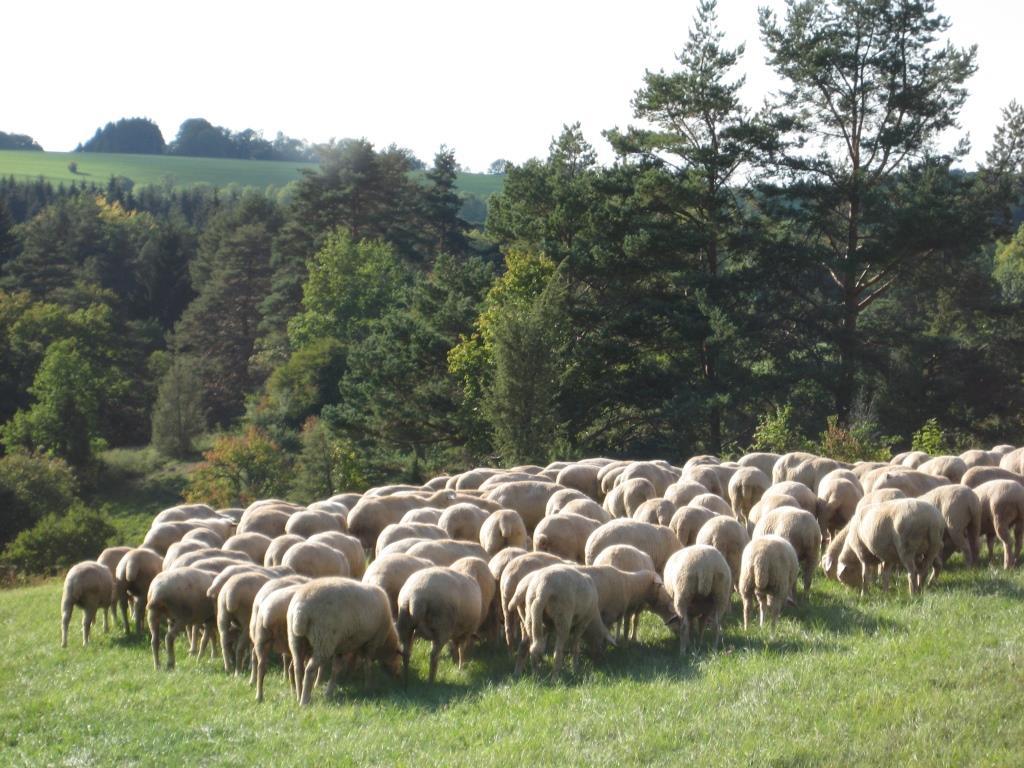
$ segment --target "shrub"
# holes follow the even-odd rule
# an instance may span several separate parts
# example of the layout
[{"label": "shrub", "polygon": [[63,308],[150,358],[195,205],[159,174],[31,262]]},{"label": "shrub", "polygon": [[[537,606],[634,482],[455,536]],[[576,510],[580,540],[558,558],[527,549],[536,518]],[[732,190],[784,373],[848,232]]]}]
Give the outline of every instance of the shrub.
[{"label": "shrub", "polygon": [[96,558],[116,531],[106,513],[77,503],[64,515],[48,514],[30,529],[23,531],[8,545],[0,559],[20,572],[30,574],[52,574],[83,560]]},{"label": "shrub", "polygon": [[780,453],[802,450],[808,450],[812,448],[811,444],[800,432],[795,419],[793,405],[787,404],[776,408],[774,414],[762,415],[759,419],[750,450]]},{"label": "shrub", "polygon": [[0,458],[0,545],[10,540],[20,532],[32,527],[47,514],[63,514],[77,498],[77,487],[75,475],[66,462],[60,459],[18,452]]},{"label": "shrub", "polygon": [[838,416],[828,416],[826,430],[821,434],[819,443],[815,450],[818,454],[844,462],[869,461],[887,461],[892,457],[891,445],[895,438],[878,435],[877,426],[872,422],[861,422],[845,426],[839,424]]},{"label": "shrub", "polygon": [[911,450],[916,451],[922,451],[932,456],[944,455],[950,452],[949,442],[937,419],[933,418],[927,420],[913,436]]},{"label": "shrub", "polygon": [[194,473],[185,491],[186,500],[204,502],[216,507],[246,505],[256,499],[284,495],[292,480],[292,467],[287,457],[265,433],[255,428],[249,428],[244,434],[223,436],[216,439],[211,450],[204,454],[204,461]]},{"label": "shrub", "polygon": [[311,417],[304,424],[301,436],[302,448],[296,462],[295,482],[290,493],[297,499],[308,502],[318,499],[323,499],[342,491],[365,488],[368,484],[364,471],[359,462],[357,450],[347,441],[336,438],[319,418]]}]

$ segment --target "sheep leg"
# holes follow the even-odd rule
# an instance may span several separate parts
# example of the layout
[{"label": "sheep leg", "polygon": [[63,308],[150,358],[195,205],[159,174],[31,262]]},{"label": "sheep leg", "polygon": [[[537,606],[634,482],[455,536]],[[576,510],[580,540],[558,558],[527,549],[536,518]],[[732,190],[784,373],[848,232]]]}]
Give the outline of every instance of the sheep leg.
[{"label": "sheep leg", "polygon": [[862,561],[861,565],[862,567],[862,580],[860,594],[861,599],[865,596],[870,586],[871,580],[874,575],[874,570],[866,561]]},{"label": "sheep leg", "polygon": [[1024,544],[1024,524],[1019,520],[1013,525],[1014,537],[1014,564],[1016,565],[1020,560],[1021,551]]},{"label": "sheep leg", "polygon": [[143,621],[144,617],[147,613],[148,607],[147,601],[141,597],[136,597],[134,604],[134,614],[136,625],[136,631],[138,634],[142,634]]},{"label": "sheep leg", "polygon": [[92,625],[95,619],[97,611],[97,607],[85,607],[82,624],[83,646],[88,645]]},{"label": "sheep leg", "polygon": [[151,636],[151,644],[154,662],[156,670],[159,671],[160,667],[159,657],[160,645],[160,619],[155,610],[151,608],[148,612],[148,620]]},{"label": "sheep leg", "polygon": [[684,655],[688,648],[690,629],[690,620],[688,616],[688,612],[684,610],[680,615],[680,619],[678,627],[679,637],[679,656]]},{"label": "sheep leg", "polygon": [[803,565],[803,589],[804,599],[809,598],[809,595],[815,564],[812,559],[808,558]]},{"label": "sheep leg", "polygon": [[182,631],[185,627],[184,622],[176,619],[170,622],[165,641],[167,648],[168,661],[167,662],[167,670],[175,669],[175,662],[174,643],[176,638]]},{"label": "sheep leg", "polygon": [[[722,629],[721,624],[720,615],[716,610],[710,618],[713,632],[712,647],[712,651],[717,651],[721,645],[722,639]],[[707,620],[705,620],[706,625]]]},{"label": "sheep leg", "polygon": [[973,563],[973,557],[970,546],[966,537],[964,531],[951,529],[947,529],[947,533],[952,542],[959,551],[963,554],[966,564],[970,567]]},{"label": "sheep leg", "polygon": [[67,648],[67,639],[68,629],[73,611],[73,602],[69,599],[65,599],[62,604],[61,638],[61,648]]},{"label": "sheep leg", "polygon": [[266,673],[269,654],[269,648],[261,644],[256,646],[255,661],[253,667],[256,673],[256,698],[257,702],[262,702],[264,695],[264,680]]},{"label": "sheep leg", "polygon": [[997,521],[996,526],[996,536],[1002,544],[1004,548],[1004,569],[1008,570],[1014,566],[1015,562],[1013,545],[1009,527],[1004,521]]},{"label": "sheep leg", "polygon": [[554,654],[552,672],[552,679],[556,680],[559,678],[564,661],[565,652],[571,627],[568,622],[560,617],[555,622],[554,632],[555,636]]},{"label": "sheep leg", "polygon": [[631,640],[633,642],[637,642],[638,638],[638,631],[640,623],[640,618],[641,612],[637,611],[632,615]]},{"label": "sheep leg", "polygon": [[992,560],[994,551],[995,535],[994,533],[986,534],[987,550],[987,555],[986,564],[989,564]]},{"label": "sheep leg", "polygon": [[224,668],[225,672],[230,674],[233,670],[232,662],[234,658],[230,628],[231,621],[229,616],[226,611],[218,612],[218,625]]},{"label": "sheep leg", "polygon": [[744,631],[747,631],[749,627],[750,599],[746,595],[741,595],[743,610],[743,625]]},{"label": "sheep leg", "polygon": [[435,638],[432,643],[432,647],[430,657],[429,675],[428,679],[431,684],[435,682],[439,659],[444,647],[444,643],[439,639]]},{"label": "sheep leg", "polygon": [[337,678],[342,666],[342,659],[336,655],[331,659],[331,670],[327,685],[325,692],[325,697],[330,700],[333,695],[336,686]]},{"label": "sheep leg", "polygon": [[103,630],[105,634],[109,632],[109,607],[104,605],[103,610]]},{"label": "sheep leg", "polygon": [[314,675],[314,671],[319,672],[321,665],[316,655],[311,655],[305,667],[302,679],[301,693],[299,699],[299,706],[306,706],[309,704],[313,687],[315,684],[315,680],[318,675]]},{"label": "sheep leg", "polygon": [[123,592],[118,595],[118,610],[121,616],[124,632],[126,635],[130,633],[130,627],[127,614],[128,608],[128,597],[126,592]]},{"label": "sheep leg", "polygon": [[238,636],[235,640],[235,675],[238,676],[243,669],[247,658],[249,658],[251,663],[252,645],[248,630],[248,625],[246,622],[240,631]]}]

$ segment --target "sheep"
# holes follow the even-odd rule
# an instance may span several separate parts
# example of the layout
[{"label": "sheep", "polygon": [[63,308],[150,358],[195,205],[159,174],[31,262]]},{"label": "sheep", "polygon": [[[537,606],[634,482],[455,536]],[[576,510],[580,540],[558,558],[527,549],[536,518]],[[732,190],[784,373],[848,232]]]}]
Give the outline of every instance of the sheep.
[{"label": "sheep", "polygon": [[743,629],[748,630],[750,606],[756,598],[759,611],[759,623],[763,628],[766,612],[772,625],[777,621],[783,604],[795,591],[799,570],[799,565],[796,551],[786,539],[775,535],[765,535],[755,540],[743,551],[738,588],[743,604]]},{"label": "sheep", "polygon": [[966,468],[969,469],[979,466],[998,466],[1002,456],[989,451],[976,449],[972,449],[961,453],[959,457],[964,463]]},{"label": "sheep", "polygon": [[767,476],[771,478],[774,466],[780,457],[780,454],[765,452],[755,452],[746,454],[738,459],[737,463],[742,467],[753,467],[759,469]]},{"label": "sheep", "polygon": [[797,506],[813,514],[815,512],[817,504],[817,497],[815,492],[802,483],[794,481],[783,480],[785,481],[776,482],[766,491],[765,496],[772,494],[778,494],[792,496],[797,502]]},{"label": "sheep", "polygon": [[991,560],[994,537],[999,539],[1004,548],[1004,568],[1009,569],[1015,567],[1019,559],[1024,538],[1024,486],[1012,480],[992,480],[977,486],[974,490],[981,504],[981,530],[986,536],[988,543],[988,555]]},{"label": "sheep", "polygon": [[731,517],[717,516],[704,523],[698,533],[694,544],[713,546],[721,552],[729,565],[732,576],[731,586],[735,590],[739,580],[741,559],[744,549],[750,542],[750,537],[745,526]]},{"label": "sheep", "polygon": [[191,542],[200,543],[204,546],[211,547],[222,547],[226,538],[216,531],[207,527],[198,527],[189,531],[182,537],[180,541],[168,548],[168,553],[176,546]]},{"label": "sheep", "polygon": [[533,550],[540,552],[547,552],[569,560],[573,560],[582,563],[585,557],[586,542],[591,533],[599,527],[599,523],[571,512],[563,512],[551,517],[547,517],[538,524],[533,534]]},{"label": "sheep", "polygon": [[549,565],[562,564],[566,562],[555,555],[543,552],[530,552],[514,559],[507,563],[498,581],[500,594],[499,605],[505,628],[506,643],[510,649],[515,649],[521,630],[518,612],[509,607],[521,581],[529,574]]},{"label": "sheep", "polygon": [[183,539],[170,545],[167,549],[162,559],[163,565],[163,570],[167,570],[171,568],[178,559],[185,555],[193,552],[202,551],[207,552],[215,550],[220,550],[223,542],[211,544],[199,539],[193,539],[187,540]]},{"label": "sheep", "polygon": [[606,548],[595,558],[594,565],[609,565],[624,571],[655,571],[654,563],[650,556],[633,546],[625,544],[618,544]]},{"label": "sheep", "polygon": [[670,555],[681,547],[679,540],[669,527],[644,523],[632,520],[625,519],[612,521],[595,530],[589,537],[586,544],[585,557],[587,565],[592,564],[601,550],[614,544],[630,544],[650,555],[655,565],[655,569],[660,572]]},{"label": "sheep", "polygon": [[[212,556],[208,556],[194,560],[189,563],[189,567],[207,571],[216,575],[222,573],[225,569],[233,567],[239,564],[240,560],[234,557]],[[256,567],[251,561],[247,561],[251,566]],[[229,553],[233,555],[241,555],[241,553]]]},{"label": "sheep", "polygon": [[524,548],[529,540],[527,534],[525,525],[518,513],[513,510],[504,509],[491,513],[485,520],[480,529],[479,542],[490,557],[503,549],[510,547]]},{"label": "sheep", "polygon": [[906,494],[899,490],[894,488],[886,488],[868,492],[857,502],[855,509],[855,513],[869,505],[897,499],[906,498]]},{"label": "sheep", "polygon": [[349,564],[349,575],[355,579],[361,578],[366,568],[366,556],[363,550],[360,540],[350,535],[338,532],[323,532],[309,537],[308,543],[322,543],[342,553]]},{"label": "sheep", "polygon": [[447,532],[439,526],[426,523],[397,523],[386,526],[377,538],[375,556],[379,557],[383,550],[393,542],[408,538],[429,539],[436,540],[450,538]]},{"label": "sheep", "polygon": [[363,583],[373,584],[383,589],[388,597],[393,616],[397,619],[398,607],[398,595],[402,587],[411,575],[417,571],[430,567],[434,567],[434,563],[428,560],[403,553],[383,555],[375,559],[368,567],[362,578]]},{"label": "sheep", "polygon": [[918,470],[925,473],[943,477],[949,480],[950,483],[959,484],[963,476],[967,469],[965,462],[958,456],[939,456],[930,459],[919,466]]},{"label": "sheep", "polygon": [[941,486],[919,498],[938,507],[947,528],[944,534],[943,561],[957,548],[962,554],[968,566],[972,566],[979,561],[979,538],[981,529],[982,507],[980,499],[973,490],[961,484]]},{"label": "sheep", "polygon": [[329,698],[333,692],[337,670],[336,657],[347,654],[363,659],[367,665],[373,660],[379,661],[390,672],[397,675],[400,652],[399,642],[386,595],[379,587],[344,578],[326,578],[315,580],[299,587],[290,601],[287,612],[288,643],[295,671],[296,686],[300,691],[299,706],[308,706],[318,670],[323,673],[330,662],[333,668],[325,694]]},{"label": "sheep", "polygon": [[[132,548],[125,546],[109,547],[104,549],[97,558],[97,562],[105,566],[110,571],[112,580],[115,582],[115,587],[113,601],[109,607],[113,609],[115,613],[115,623],[117,619],[117,605],[116,572],[117,566],[120,561]],[[103,611],[104,619],[104,631],[108,631],[108,607],[104,607]],[[126,614],[123,618],[124,631],[127,635],[129,629]]]},{"label": "sheep", "polygon": [[701,484],[693,481],[685,480],[680,480],[668,487],[665,492],[664,497],[677,508],[689,505],[692,499],[703,494],[709,493],[709,490]]},{"label": "sheep", "polygon": [[175,668],[174,642],[177,636],[187,625],[201,625],[205,628],[197,656],[201,656],[216,627],[216,606],[213,600],[206,595],[213,580],[214,574],[188,566],[162,572],[155,576],[150,585],[147,597],[147,614],[155,669],[160,670],[160,622],[166,618],[169,624],[165,641],[167,650],[167,670]]},{"label": "sheep", "polygon": [[860,589],[862,585],[862,570],[860,561],[852,547],[845,545],[849,536],[854,535],[856,514],[852,520],[831,539],[821,561],[821,566],[827,577],[834,579],[851,588]]},{"label": "sheep", "polygon": [[480,545],[474,543],[449,539],[420,542],[408,550],[408,554],[427,559],[439,566],[448,566],[463,557],[472,556],[487,560],[487,554]]},{"label": "sheep", "polygon": [[715,512],[703,507],[685,506],[676,510],[669,524],[670,529],[675,533],[682,546],[689,546],[695,543],[696,537],[701,527],[709,520],[717,516]]},{"label": "sheep", "polygon": [[66,649],[68,629],[74,607],[77,606],[83,610],[82,630],[83,646],[88,645],[91,627],[99,608],[106,610],[115,602],[115,581],[108,567],[96,561],[84,561],[73,566],[68,572],[65,578],[62,592],[61,647]]},{"label": "sheep", "polygon": [[805,461],[812,459],[818,458],[816,455],[805,452],[790,452],[780,456],[773,466],[771,474],[773,484],[778,484],[789,480],[789,473],[799,465]]},{"label": "sheep", "polygon": [[326,544],[307,541],[289,548],[282,561],[282,565],[292,568],[296,573],[314,578],[330,576],[349,576],[351,572],[348,562],[344,554]]},{"label": "sheep", "polygon": [[134,601],[133,612],[137,632],[141,634],[143,620],[146,613],[146,603],[149,587],[154,577],[163,570],[162,558],[155,551],[145,548],[137,548],[129,551],[118,563],[115,575],[115,589],[123,622],[127,623],[127,609],[129,597]]},{"label": "sheep", "polygon": [[344,517],[327,511],[309,508],[303,511],[297,512],[290,516],[285,527],[285,533],[297,535],[305,538],[324,531],[336,531],[343,532],[347,530],[347,525],[344,521]]},{"label": "sheep", "polygon": [[281,572],[272,573],[262,569],[235,573],[216,590],[213,584],[206,594],[216,600],[217,629],[220,636],[222,654],[225,672],[238,674],[241,670],[245,654],[251,647],[250,624],[254,598],[264,584],[272,578],[287,575]]},{"label": "sheep", "polygon": [[243,552],[255,563],[262,563],[272,540],[270,536],[251,531],[244,533],[236,534],[225,541],[222,547],[223,551]]},{"label": "sheep", "polygon": [[689,506],[702,507],[710,510],[714,512],[718,515],[732,516],[733,511],[730,505],[721,496],[712,493],[708,493],[694,497],[690,502]]},{"label": "sheep", "polygon": [[561,508],[557,513],[563,513],[567,512],[583,516],[602,524],[612,519],[612,516],[598,503],[590,499],[576,499],[570,501]]},{"label": "sheep", "polygon": [[181,540],[186,533],[196,527],[195,523],[186,521],[152,524],[140,546],[151,549],[162,556],[166,554],[168,548],[173,544]]},{"label": "sheep", "polygon": [[631,462],[623,470],[617,479],[617,484],[622,484],[636,478],[646,479],[654,489],[655,495],[659,497],[664,494],[669,485],[680,479],[680,474],[658,463],[652,462]]},{"label": "sheep", "polygon": [[175,568],[191,566],[201,561],[213,558],[223,561],[231,561],[237,563],[253,564],[252,559],[243,552],[224,550],[217,548],[204,548],[180,555],[163,570],[170,570]]},{"label": "sheep", "polygon": [[446,482],[445,487],[452,490],[464,490],[477,489],[489,478],[500,473],[500,470],[492,468],[478,468],[466,471],[453,476]]},{"label": "sheep", "polygon": [[399,523],[423,523],[437,525],[444,510],[440,509],[421,507],[409,511],[404,514]]},{"label": "sheep", "polygon": [[472,504],[460,503],[446,508],[440,519],[438,525],[448,534],[446,538],[476,542],[480,540],[480,530],[490,513]]},{"label": "sheep", "polygon": [[715,471],[714,466],[707,464],[698,464],[688,467],[684,467],[680,479],[682,481],[688,481],[692,483],[697,483],[703,486],[707,492],[720,496],[727,494],[727,486],[723,487],[721,483],[719,474]]},{"label": "sheep", "polygon": [[283,655],[286,676],[294,683],[294,666],[291,662],[290,650],[288,645],[287,618],[288,608],[296,592],[305,581],[296,583],[281,583],[287,579],[277,579],[265,583],[254,600],[250,623],[250,635],[253,645],[253,675],[255,679],[257,703],[264,700],[264,681],[271,654],[276,653]]},{"label": "sheep", "polygon": [[391,496],[375,496],[365,495],[350,510],[348,521],[349,532],[360,540],[363,548],[368,551],[373,551],[379,534],[388,525],[399,522],[405,513],[413,509],[428,507],[447,507],[455,494],[450,491],[436,491],[432,495],[416,494],[407,494]]},{"label": "sheep", "polygon": [[377,557],[381,557],[393,554],[404,554],[417,545],[424,542],[431,541],[431,539],[412,538],[408,538],[393,542],[383,549]]},{"label": "sheep", "polygon": [[803,575],[803,589],[805,597],[809,594],[814,571],[819,561],[822,537],[820,527],[812,514],[796,507],[782,507],[765,513],[756,524],[751,539],[755,539],[767,534],[780,535],[791,543],[797,553]]},{"label": "sheep", "polygon": [[876,477],[871,485],[871,490],[878,490],[888,488],[892,488],[903,491],[909,497],[918,497],[937,487],[951,483],[946,477],[942,476],[937,477],[915,469],[901,469],[888,471]]},{"label": "sheep", "polygon": [[271,539],[286,533],[286,526],[294,508],[266,505],[258,507],[250,507],[243,515],[236,529],[236,534],[251,533],[259,533]]},{"label": "sheep", "polygon": [[870,585],[873,567],[880,564],[882,568],[883,590],[888,590],[890,573],[894,566],[901,565],[906,569],[911,594],[915,594],[923,588],[926,574],[931,567],[935,579],[941,567],[940,555],[945,524],[939,511],[933,504],[917,499],[897,499],[867,506],[855,514],[845,545],[853,549],[861,563],[861,596],[865,594]]},{"label": "sheep", "polygon": [[625,469],[629,462],[625,461],[613,461],[601,468],[598,473],[598,480],[600,484],[601,492],[602,497],[607,495],[613,488],[618,477]]},{"label": "sheep", "polygon": [[642,503],[633,514],[632,518],[639,521],[668,526],[677,508],[669,501],[663,498],[653,498]]},{"label": "sheep", "polygon": [[983,483],[998,479],[1009,480],[1024,484],[1024,475],[1022,475],[1000,467],[982,466],[978,466],[967,470],[961,479],[961,483],[966,486],[975,489]]},{"label": "sheep", "polygon": [[889,466],[886,462],[876,462],[862,461],[860,462],[856,462],[850,471],[863,483],[863,479],[866,474],[874,470],[882,467]]},{"label": "sheep", "polygon": [[816,457],[803,461],[788,471],[786,480],[800,482],[816,493],[821,479],[828,474],[841,467],[839,463],[831,459],[820,457]]},{"label": "sheep", "polygon": [[556,483],[566,488],[576,489],[595,501],[602,497],[600,484],[598,477],[600,467],[586,464],[576,463],[567,466],[561,469],[556,477]]},{"label": "sheep", "polygon": [[604,508],[614,517],[631,517],[644,502],[659,496],[655,485],[645,478],[641,477],[634,477],[623,481],[620,475],[620,481],[609,495],[605,499]]},{"label": "sheep", "polygon": [[280,565],[283,558],[288,549],[295,545],[304,542],[303,538],[294,534],[284,534],[273,539],[267,549],[264,556],[263,564],[268,567]]},{"label": "sheep", "polygon": [[[615,642],[600,617],[597,589],[593,580],[575,567],[563,565],[551,565],[532,574],[525,595],[525,601],[522,614],[525,639],[529,641],[529,656],[531,665],[535,670],[544,653],[546,642],[546,624],[552,625],[555,637],[552,677],[558,680],[567,648],[572,652],[578,666],[580,642],[586,638],[592,643],[604,643],[614,646]],[[517,660],[516,673],[521,672],[522,662],[522,656]]]},{"label": "sheep", "polygon": [[701,637],[709,620],[714,633],[712,649],[717,651],[722,635],[721,621],[728,609],[731,592],[732,576],[727,562],[721,553],[712,546],[696,544],[673,553],[665,565],[664,576],[664,586],[671,600],[675,615],[668,623],[678,631],[680,655],[684,654],[689,646],[691,630],[691,618],[697,618]]},{"label": "sheep", "polygon": [[481,619],[480,628],[483,634],[491,641],[496,640],[498,631],[497,610],[498,585],[486,561],[476,557],[465,557],[459,559],[450,566],[451,570],[474,578],[477,582],[481,592]]},{"label": "sheep", "polygon": [[765,473],[756,467],[741,467],[732,475],[727,488],[733,514],[740,520],[746,520],[753,505],[757,503],[771,485],[770,477]]},{"label": "sheep", "polygon": [[556,514],[566,507],[569,503],[577,501],[595,504],[598,503],[581,491],[574,488],[562,488],[551,495],[548,499],[545,505],[545,516]]},{"label": "sheep", "polygon": [[254,564],[247,564],[239,563],[226,568],[215,576],[207,593],[209,597],[216,600],[227,581],[235,575],[243,573],[264,573],[272,575],[290,575],[294,573],[290,568],[278,567],[273,569]]},{"label": "sheep", "polygon": [[445,567],[433,567],[415,572],[406,582],[399,594],[397,628],[402,647],[403,676],[407,685],[413,640],[416,635],[432,641],[429,669],[429,683],[435,682],[440,654],[446,644],[453,642],[460,670],[464,662],[472,636],[478,629],[482,621],[481,610],[482,600],[481,591],[476,579]]},{"label": "sheep", "polygon": [[1024,448],[1017,448],[1015,449],[1010,446],[997,446],[1001,449],[1010,449],[1002,455],[999,461],[999,467],[1013,472],[1017,474],[1024,474]]},{"label": "sheep", "polygon": [[765,512],[784,506],[800,507],[796,499],[791,496],[773,491],[769,491],[751,508],[747,520],[748,529],[752,531],[754,527],[760,518]]},{"label": "sheep", "polygon": [[[340,504],[345,506],[349,513],[362,498],[364,494],[349,492],[332,495],[327,501]],[[348,512],[345,517],[348,518]]]},{"label": "sheep", "polygon": [[505,567],[513,560],[522,555],[527,553],[526,548],[508,547],[501,550],[490,558],[488,565],[490,571],[496,582],[500,584],[500,580]]},{"label": "sheep", "polygon": [[598,593],[598,603],[601,620],[609,630],[619,625],[619,640],[636,639],[640,613],[646,609],[655,610],[669,602],[660,577],[654,570],[634,571],[623,571],[611,565],[591,565],[578,568],[593,580]]},{"label": "sheep", "polygon": [[485,498],[498,504],[500,508],[511,508],[519,513],[529,534],[532,535],[533,530],[544,517],[548,500],[553,494],[562,489],[557,484],[536,480],[524,480],[503,483],[489,490]]},{"label": "sheep", "polygon": [[154,517],[153,524],[157,524],[167,522],[178,522],[192,519],[211,518],[217,514],[212,508],[204,504],[188,504],[186,505],[179,505],[165,509],[160,512]]},{"label": "sheep", "polygon": [[830,474],[819,483],[815,514],[822,532],[830,537],[844,527],[853,516],[858,502],[864,495],[859,483],[855,483],[847,478]]}]

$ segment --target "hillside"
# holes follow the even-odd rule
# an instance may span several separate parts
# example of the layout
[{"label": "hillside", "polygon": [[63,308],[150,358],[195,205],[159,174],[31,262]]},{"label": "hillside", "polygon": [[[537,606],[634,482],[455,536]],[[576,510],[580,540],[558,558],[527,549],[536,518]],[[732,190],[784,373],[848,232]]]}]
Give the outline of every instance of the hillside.
[{"label": "hillside", "polygon": [[[53,183],[83,182],[105,184],[112,175],[130,178],[138,186],[168,183],[177,186],[204,184],[220,187],[236,184],[243,187],[281,187],[299,178],[302,168],[315,169],[317,164],[248,160],[197,158],[169,156],[89,153],[32,152],[7,150],[0,152],[0,177],[13,176],[17,179],[28,180],[41,177]],[[464,173],[459,175],[459,188],[463,193],[484,198],[501,189],[502,177],[485,174]],[[76,162],[79,170],[74,174],[67,168],[70,162]]]}]

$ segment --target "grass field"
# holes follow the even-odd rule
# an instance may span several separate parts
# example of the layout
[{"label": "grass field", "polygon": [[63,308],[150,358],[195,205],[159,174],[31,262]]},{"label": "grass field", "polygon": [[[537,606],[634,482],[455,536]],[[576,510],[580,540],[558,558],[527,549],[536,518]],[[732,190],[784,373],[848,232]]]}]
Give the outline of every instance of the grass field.
[{"label": "grass field", "polygon": [[[23,180],[43,178],[53,183],[88,182],[106,184],[111,176],[123,176],[131,179],[139,186],[168,183],[183,186],[202,184],[220,187],[231,185],[259,188],[282,187],[299,178],[301,168],[316,169],[316,163],[291,163],[285,162],[120,154],[39,152],[0,150],[0,177],[13,177]],[[484,198],[501,188],[502,176],[464,173],[458,178],[458,187],[462,192]],[[78,164],[78,173],[72,174],[67,165],[73,161]]]},{"label": "grass field", "polygon": [[287,694],[278,669],[268,679],[268,700],[258,706],[246,681],[226,676],[215,660],[180,657],[176,672],[154,671],[147,640],[94,630],[94,643],[83,649],[78,635],[65,651],[59,648],[59,581],[0,593],[0,761],[4,766],[311,765],[629,765],[808,765],[1020,765],[1024,739],[1024,635],[1021,631],[1024,575],[991,569],[969,572],[954,567],[921,599],[909,599],[904,581],[896,594],[873,593],[863,601],[837,584],[816,580],[810,604],[789,610],[776,632],[740,630],[736,607],[726,628],[726,651],[678,658],[674,639],[652,616],[645,617],[640,645],[616,650],[557,684],[541,679],[513,680],[505,652],[481,649],[461,673],[444,657],[436,686],[425,684],[425,645],[417,643],[416,679],[407,690],[377,670],[368,689],[360,682],[347,682],[332,702],[318,688],[311,707],[301,712]]}]

